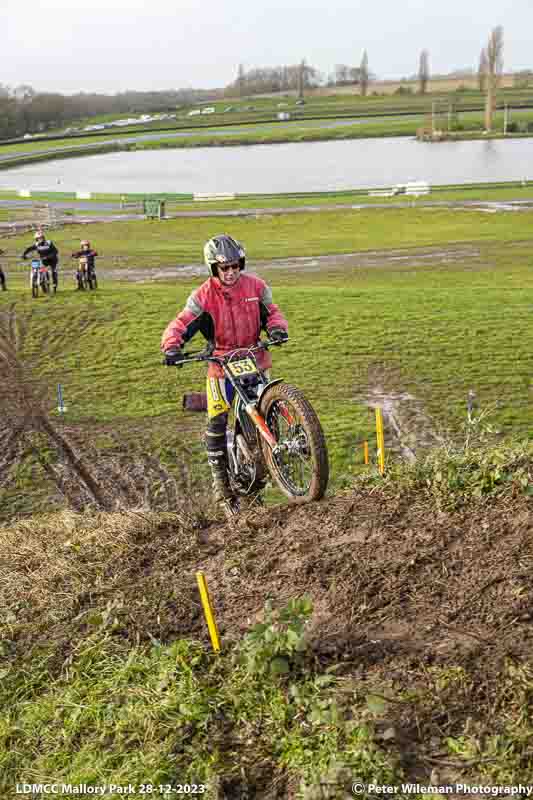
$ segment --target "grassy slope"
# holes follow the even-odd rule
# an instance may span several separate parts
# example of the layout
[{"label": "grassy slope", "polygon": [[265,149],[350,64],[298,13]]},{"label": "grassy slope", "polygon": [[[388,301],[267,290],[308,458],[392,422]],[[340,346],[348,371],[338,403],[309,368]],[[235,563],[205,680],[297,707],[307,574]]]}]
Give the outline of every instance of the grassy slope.
[{"label": "grassy slope", "polygon": [[[195,642],[160,640],[159,603],[167,602],[178,625],[191,607],[195,627],[201,626],[192,576],[201,546],[201,531],[191,532],[181,518],[132,515],[115,527],[112,520],[66,515],[0,531],[0,558],[12,549],[21,565],[21,581],[29,590],[18,599],[16,581],[2,621],[0,697],[5,713],[0,723],[0,786],[7,800],[16,781],[207,783],[214,800],[224,775],[224,791],[234,797],[248,782],[263,798],[264,784],[276,781],[281,797],[315,798],[324,794],[296,793],[299,782],[329,781],[333,797],[354,778],[394,784],[415,777],[400,761],[403,740],[397,735],[406,716],[423,727],[422,742],[436,738],[440,759],[458,766],[448,779],[517,784],[531,773],[529,702],[533,681],[529,664],[506,663],[488,684],[476,671],[480,664],[494,664],[481,653],[478,662],[419,665],[414,687],[412,657],[401,679],[356,672],[339,680],[311,660],[303,673],[292,667],[288,679],[265,673],[274,645],[293,662],[295,640],[266,639],[262,631],[214,660]],[[373,432],[372,415],[354,397],[372,386],[412,391],[439,420],[457,425],[464,417],[465,392],[474,386],[483,409],[492,400],[504,399],[495,419],[513,433],[531,431],[530,383],[533,365],[531,213],[494,215],[466,212],[389,211],[233,221],[231,228],[257,257],[349,251],[425,243],[478,242],[458,256],[420,260],[413,252],[395,264],[378,254],[373,265],[319,272],[265,272],[291,324],[292,344],[276,354],[276,371],[303,387],[318,409],[330,442],[335,482],[356,459],[354,443]],[[65,289],[53,300],[32,302],[20,281],[14,280],[0,304],[15,301],[19,311],[31,314],[30,350],[37,354],[50,386],[62,380],[72,423],[132,421],[149,430],[153,418],[171,430],[176,421],[176,394],[199,386],[204,371],[172,373],[161,368],[157,351],[161,330],[198,281],[179,280],[171,284],[109,284],[104,281],[97,295],[83,296]],[[111,258],[120,252],[142,263],[197,262],[203,239],[221,224],[214,219],[91,226],[90,237]],[[465,484],[473,492],[495,480],[512,497],[499,452],[484,472],[472,461],[473,483],[457,481],[457,471],[437,468],[418,477],[436,496]],[[252,546],[260,531],[235,532],[235,548],[216,569],[228,587],[235,564],[260,568],[263,556],[279,549],[267,539],[259,557]],[[59,620],[53,596],[60,584],[78,609],[66,614],[77,638],[68,640],[71,656],[64,664],[65,650],[49,640],[50,626]],[[34,636],[47,638],[35,651],[17,651],[16,639],[31,632],[33,602],[43,614],[43,585],[49,586],[52,608],[49,623],[35,622]],[[398,474],[382,503],[372,487],[364,503],[380,505],[389,515],[385,523],[397,530]],[[361,493],[342,506],[339,526],[368,517],[367,506],[353,510]],[[124,591],[142,579],[129,574],[136,560],[147,591],[125,604]],[[67,251],[85,227],[54,232],[54,237]],[[92,315],[98,325],[76,341],[76,321]],[[45,354],[51,334],[70,351],[53,359]],[[151,576],[158,552],[169,556],[169,573]],[[288,518],[286,535],[298,550],[298,525],[308,527],[303,517],[293,525]],[[327,575],[326,590],[357,603],[357,593],[336,588]],[[472,722],[463,712],[475,701],[481,711]],[[344,565],[346,542],[342,538],[335,551]],[[9,250],[19,251],[25,239],[9,240]],[[123,636],[127,619],[139,634]],[[427,540],[438,512],[431,506]],[[324,516],[319,506],[317,524],[322,537]],[[521,600],[520,581],[508,593]],[[365,604],[354,608],[355,619],[365,611]],[[525,506],[515,521],[524,525]],[[392,743],[382,735],[392,729]]]},{"label": "grassy slope", "polygon": [[[529,393],[533,348],[532,329],[529,323],[533,286],[530,258],[531,213],[487,215],[476,212],[408,211],[363,212],[232,221],[231,230],[257,258],[351,252],[371,248],[476,240],[480,244],[449,261],[443,248],[441,255],[422,260],[407,252],[396,264],[377,254],[370,265],[310,273],[278,270],[262,272],[274,287],[275,297],[291,322],[292,344],[276,355],[276,370],[305,389],[317,407],[330,440],[335,480],[341,480],[345,470],[361,457],[354,443],[372,436],[373,422],[370,412],[353,397],[383,379],[390,389],[410,390],[442,424],[456,426],[463,417],[467,390],[475,387],[483,406],[498,402],[495,420],[506,429],[527,432],[530,419]],[[10,294],[40,322],[35,329],[36,343],[49,326],[71,336],[72,319],[65,323],[65,315],[90,313],[103,323],[80,339],[79,352],[43,365],[53,385],[61,380],[66,386],[72,419],[110,421],[118,417],[137,420],[175,414],[177,377],[179,382],[178,394],[201,386],[202,369],[170,373],[161,369],[157,354],[161,332],[199,280],[182,279],[175,284],[103,284],[97,295],[85,297],[71,292],[69,283],[52,303],[32,303],[24,286]],[[221,223],[207,219],[157,223],[124,223],[91,227],[91,239],[106,256],[107,266],[120,253],[122,266],[197,263],[202,243]],[[62,249],[77,239],[76,227],[59,230],[53,237]],[[331,401],[331,375],[335,375],[335,406]],[[115,318],[106,322],[114,308]]]},{"label": "grassy slope", "polygon": [[[530,450],[484,452],[485,471],[476,469],[479,451],[433,464],[432,468],[398,471],[385,487],[375,478],[326,503],[293,510],[281,509],[226,527],[190,528],[190,520],[179,514],[48,515],[0,529],[0,556],[10,563],[1,590],[0,648],[4,657],[0,681],[0,793],[12,798],[16,782],[155,784],[154,796],[176,796],[164,786],[188,783],[205,785],[208,800],[238,797],[246,790],[262,800],[342,800],[354,781],[399,785],[404,781],[426,784],[465,782],[485,785],[526,783],[532,771],[530,698],[533,685],[527,624],[531,590],[523,564],[531,557],[527,500],[519,496],[532,469]],[[210,655],[193,575],[198,566],[207,572],[222,634],[222,655]],[[281,610],[288,596],[305,592],[316,600],[316,614],[308,626],[312,605],[306,600],[292,601],[280,612],[260,613],[266,593]],[[499,472],[482,505],[467,496]],[[453,465],[465,481],[466,499],[451,476],[448,486],[442,478]],[[442,509],[444,491],[462,503],[459,515]]]},{"label": "grassy slope", "polygon": [[[215,232],[231,228],[231,233],[245,244],[251,260],[348,253],[357,251],[461,242],[488,242],[501,243],[531,239],[533,213],[529,211],[492,214],[476,211],[421,208],[391,209],[385,210],[366,209],[276,216],[251,217],[220,220],[214,217],[173,219],[161,223],[148,221],[93,224],[90,228],[91,239],[106,257],[124,256],[133,257],[139,265],[161,259],[159,263],[182,264],[198,263],[204,241]],[[69,252],[76,241],[86,237],[88,229],[83,225],[71,225],[53,232],[53,238],[60,249]],[[10,238],[6,243],[11,255],[21,252],[28,240],[28,235]]]}]

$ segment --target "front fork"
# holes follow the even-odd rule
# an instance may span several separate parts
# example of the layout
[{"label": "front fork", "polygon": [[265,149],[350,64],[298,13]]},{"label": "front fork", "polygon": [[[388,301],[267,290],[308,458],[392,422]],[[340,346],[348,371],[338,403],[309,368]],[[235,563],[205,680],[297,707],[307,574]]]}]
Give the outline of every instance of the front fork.
[{"label": "front fork", "polygon": [[[260,436],[267,442],[272,451],[276,451],[279,446],[276,438],[269,428],[264,417],[257,407],[260,405],[262,395],[272,386],[278,383],[281,383],[283,379],[276,379],[267,383],[260,392],[258,400],[252,402],[238,384],[233,384],[236,392],[246,412],[253,423]],[[281,412],[290,424],[294,423],[292,417],[286,408],[282,408]]]}]

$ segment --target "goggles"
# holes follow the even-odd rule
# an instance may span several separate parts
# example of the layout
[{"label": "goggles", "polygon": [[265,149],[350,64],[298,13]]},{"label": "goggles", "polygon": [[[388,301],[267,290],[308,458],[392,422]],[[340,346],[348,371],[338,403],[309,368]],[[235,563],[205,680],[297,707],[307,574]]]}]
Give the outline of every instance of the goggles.
[{"label": "goggles", "polygon": [[220,270],[224,273],[231,269],[234,270],[239,270],[240,266],[238,262],[234,263],[226,264],[222,264],[218,263],[217,265]]}]

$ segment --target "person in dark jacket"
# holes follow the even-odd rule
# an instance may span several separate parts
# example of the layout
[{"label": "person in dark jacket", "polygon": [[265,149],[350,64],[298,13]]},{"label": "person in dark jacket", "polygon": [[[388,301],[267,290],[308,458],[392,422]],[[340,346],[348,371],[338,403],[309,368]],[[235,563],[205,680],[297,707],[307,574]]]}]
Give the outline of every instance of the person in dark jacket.
[{"label": "person in dark jacket", "polygon": [[[273,301],[271,288],[260,277],[244,273],[246,254],[241,244],[224,233],[209,239],[204,248],[204,259],[212,275],[189,298],[185,307],[164,331],[161,344],[167,365],[178,365],[183,358],[182,346],[198,331],[214,345],[214,355],[224,355],[238,348],[249,348],[257,344],[262,330],[266,330],[271,339],[281,343],[288,339],[287,322],[278,307]],[[226,379],[220,366],[210,362],[208,369],[207,386],[208,421],[206,435],[206,445],[208,460],[212,472],[215,500],[232,505],[236,502],[229,483],[226,439],[228,416],[233,400],[231,383]],[[257,355],[257,363],[262,370],[268,370],[272,365],[270,353],[263,351]]]},{"label": "person in dark jacket", "polygon": [[31,253],[36,252],[40,259],[42,264],[50,268],[52,275],[53,288],[57,290],[58,282],[58,266],[59,256],[57,248],[51,240],[47,240],[42,230],[38,230],[35,234],[34,239],[34,244],[26,248],[22,255],[23,260]]},{"label": "person in dark jacket", "polygon": [[[7,290],[5,274],[4,273],[1,264],[0,267],[0,286],[3,291]],[[0,256],[4,254],[4,250],[0,250]]]}]

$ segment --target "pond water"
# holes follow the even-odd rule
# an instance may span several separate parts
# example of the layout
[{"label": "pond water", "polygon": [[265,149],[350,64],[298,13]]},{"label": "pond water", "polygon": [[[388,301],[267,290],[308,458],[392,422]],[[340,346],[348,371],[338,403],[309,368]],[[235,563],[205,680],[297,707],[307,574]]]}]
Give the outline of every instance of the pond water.
[{"label": "pond water", "polygon": [[382,187],[415,180],[438,184],[515,180],[533,177],[533,139],[523,139],[430,143],[423,143],[407,137],[392,137],[309,143],[172,149],[105,154],[60,160],[14,168],[0,172],[0,188],[127,193],[132,192],[198,193],[202,192],[273,193],[338,190],[365,187]]}]

